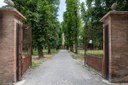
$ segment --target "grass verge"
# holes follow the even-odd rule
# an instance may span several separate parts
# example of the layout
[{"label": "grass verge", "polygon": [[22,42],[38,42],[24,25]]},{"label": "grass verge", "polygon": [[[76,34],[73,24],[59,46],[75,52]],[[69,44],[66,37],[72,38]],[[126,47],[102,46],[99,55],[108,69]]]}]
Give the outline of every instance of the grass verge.
[{"label": "grass verge", "polygon": [[95,57],[102,58],[103,56],[103,50],[89,50],[85,53],[88,55],[94,56]]},{"label": "grass verge", "polygon": [[76,59],[82,61],[84,60],[84,54],[80,54],[80,53],[77,54],[70,52],[72,56],[73,59]]},{"label": "grass verge", "polygon": [[[101,50],[88,50],[86,53],[86,55],[90,55],[95,57],[102,58],[103,54],[103,51]],[[84,50],[78,50],[78,54],[77,54],[71,52],[72,57],[75,59],[82,61],[84,60]]]},{"label": "grass verge", "polygon": [[56,54],[58,53],[58,51],[54,49],[52,49],[51,52],[51,54],[47,54],[47,50],[42,51],[44,52],[44,57],[42,58],[38,58],[38,51],[36,50],[33,51],[32,62],[32,69],[34,69],[44,62],[50,59]]}]

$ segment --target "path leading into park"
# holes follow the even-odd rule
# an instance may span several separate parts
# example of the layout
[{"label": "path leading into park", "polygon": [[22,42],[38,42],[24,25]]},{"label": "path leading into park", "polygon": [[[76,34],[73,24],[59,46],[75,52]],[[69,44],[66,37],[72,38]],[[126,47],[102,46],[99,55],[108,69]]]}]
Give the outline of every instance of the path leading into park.
[{"label": "path leading into park", "polygon": [[43,63],[38,67],[36,69],[32,70],[25,75],[23,80],[17,83],[16,85],[112,85],[114,84],[110,84],[106,82],[98,75],[93,71],[87,67],[84,66],[79,62],[71,57],[71,55],[67,52],[69,51],[63,50],[62,50],[50,60],[47,61]]}]

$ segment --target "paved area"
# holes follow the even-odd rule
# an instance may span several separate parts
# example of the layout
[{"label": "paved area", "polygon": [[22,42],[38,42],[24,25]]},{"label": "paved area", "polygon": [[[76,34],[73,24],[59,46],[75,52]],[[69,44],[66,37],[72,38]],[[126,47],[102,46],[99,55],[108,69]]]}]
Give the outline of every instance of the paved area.
[{"label": "paved area", "polygon": [[[93,71],[86,67],[82,66],[82,64],[76,60],[72,59],[71,55],[66,50],[62,50],[50,60],[45,62],[38,67],[36,69],[32,70],[25,75],[23,80],[17,83],[16,85],[112,85],[114,84],[109,84]],[[121,84],[116,84],[119,85]],[[122,85],[124,85],[123,83]]]}]

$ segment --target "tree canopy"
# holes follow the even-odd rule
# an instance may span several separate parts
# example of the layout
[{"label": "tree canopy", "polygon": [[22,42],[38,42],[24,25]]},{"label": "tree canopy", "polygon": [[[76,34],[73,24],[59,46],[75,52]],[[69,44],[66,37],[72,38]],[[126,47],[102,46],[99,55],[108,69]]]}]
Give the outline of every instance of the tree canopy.
[{"label": "tree canopy", "polygon": [[118,8],[117,9],[121,11],[128,11],[128,1],[126,0],[85,0],[85,4],[84,2],[80,4],[80,1],[78,0],[66,0],[66,10],[63,15],[64,20],[63,21],[62,23],[59,22],[57,18],[58,15],[57,15],[59,4],[59,0],[23,0],[21,1],[17,0],[13,0],[15,4],[15,7],[28,19],[25,21],[25,25],[30,26],[31,26],[32,30],[33,48],[39,49],[38,50],[39,57],[43,57],[43,51],[42,53],[43,48],[47,48],[48,49],[48,53],[51,53],[51,48],[59,48],[61,45],[62,40],[61,37],[64,32],[65,38],[65,46],[73,52],[78,53],[78,48],[82,43],[84,46],[84,41],[87,45],[90,39],[92,42],[94,46],[95,49],[102,49],[103,35],[102,29],[102,25],[99,21],[107,12],[111,10],[111,5],[115,2],[117,2],[118,6]]},{"label": "tree canopy", "polygon": [[42,51],[44,47],[47,48],[48,48],[48,53],[51,53],[51,48],[53,47],[57,48],[60,44],[59,40],[60,40],[59,34],[61,27],[59,21],[57,19],[57,15],[59,3],[59,0],[51,0],[53,1],[49,0],[23,0],[21,1],[17,0],[13,0],[15,4],[15,7],[28,19],[25,22],[25,24],[29,26],[29,24],[32,28],[32,34],[33,48],[37,48],[38,50],[39,57],[43,57],[43,53]]},{"label": "tree canopy", "polygon": [[86,0],[85,3],[81,3],[81,16],[83,23],[84,21],[84,26],[86,34],[85,33],[86,37],[86,43],[88,43],[90,39],[91,40],[93,41],[94,48],[102,49],[103,38],[102,25],[99,21],[105,14],[111,10],[111,5],[116,2],[117,2],[118,5],[117,8],[118,11],[128,11],[128,1],[126,0]]},{"label": "tree canopy", "polygon": [[65,38],[66,40],[65,45],[66,45],[68,49],[69,47],[71,51],[74,51],[73,46],[75,46],[75,51],[77,54],[78,40],[79,35],[80,21],[80,15],[79,11],[80,7],[79,9],[80,4],[79,0],[66,0],[66,11],[63,16],[64,16],[64,20],[62,24],[63,29],[65,34]]}]

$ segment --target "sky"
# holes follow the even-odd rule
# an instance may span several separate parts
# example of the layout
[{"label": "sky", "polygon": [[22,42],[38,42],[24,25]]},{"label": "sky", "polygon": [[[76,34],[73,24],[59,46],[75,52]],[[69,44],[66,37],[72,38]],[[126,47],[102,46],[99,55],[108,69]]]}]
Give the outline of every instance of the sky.
[{"label": "sky", "polygon": [[[66,7],[65,0],[60,0],[59,10],[58,15],[58,19],[61,23],[63,20],[63,14],[66,10]],[[85,2],[85,0],[80,0],[80,2]]]},{"label": "sky", "polygon": [[[58,17],[57,17],[60,22],[64,21],[63,20],[63,14],[66,10],[66,7],[65,0],[60,0],[59,10],[58,13]],[[3,1],[5,0],[0,0],[0,7],[4,6],[5,4]],[[84,2],[86,0],[80,0],[80,2]]]},{"label": "sky", "polygon": [[5,0],[0,0],[0,7],[5,6],[3,5],[7,5],[3,2]]}]

